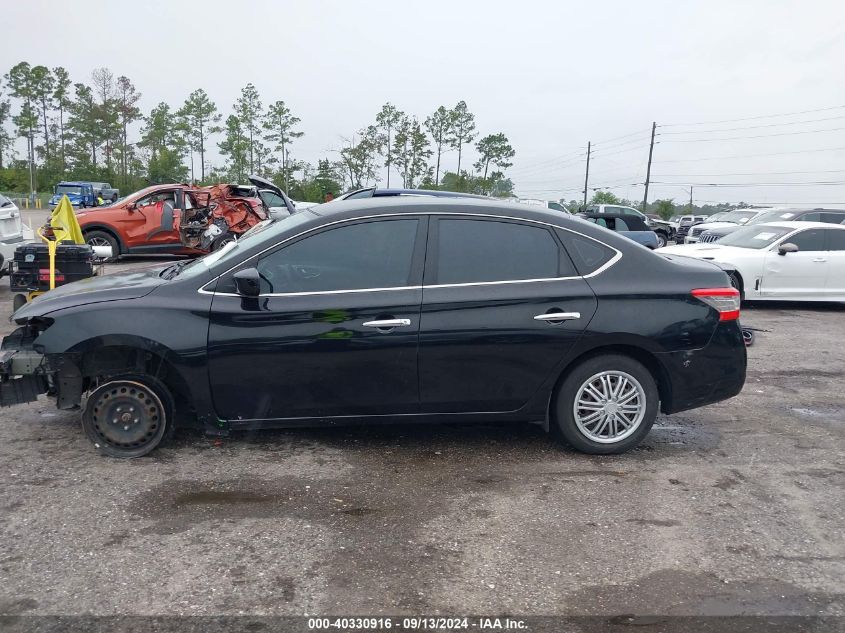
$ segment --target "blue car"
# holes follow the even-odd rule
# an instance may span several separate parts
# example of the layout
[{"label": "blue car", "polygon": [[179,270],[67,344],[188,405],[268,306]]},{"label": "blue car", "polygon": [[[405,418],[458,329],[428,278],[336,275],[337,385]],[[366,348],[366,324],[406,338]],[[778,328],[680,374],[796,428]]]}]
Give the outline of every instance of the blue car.
[{"label": "blue car", "polygon": [[49,205],[51,209],[56,207],[61,200],[62,196],[67,195],[74,208],[83,208],[96,206],[94,190],[91,183],[83,182],[59,182],[54,189],[54,194],[49,201]]}]

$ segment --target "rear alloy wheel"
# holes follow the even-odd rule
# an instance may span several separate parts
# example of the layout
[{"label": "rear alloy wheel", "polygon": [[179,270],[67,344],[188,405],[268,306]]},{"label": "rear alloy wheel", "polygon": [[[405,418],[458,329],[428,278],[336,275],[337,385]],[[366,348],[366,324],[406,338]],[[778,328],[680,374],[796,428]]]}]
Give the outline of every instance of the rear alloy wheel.
[{"label": "rear alloy wheel", "polygon": [[82,419],[83,428],[87,436],[101,453],[112,457],[123,458],[140,457],[151,452],[172,432],[173,402],[171,395],[163,384],[154,378],[146,376],[126,376],[112,379],[94,390],[88,397]]},{"label": "rear alloy wheel", "polygon": [[96,262],[116,262],[120,254],[120,247],[118,241],[110,234],[103,231],[91,231],[84,234],[85,242],[92,247],[98,246],[111,248],[112,253],[112,257],[98,258],[94,257]]},{"label": "rear alloy wheel", "polygon": [[659,396],[656,383],[650,372],[640,363],[630,357],[618,355],[604,355],[589,359],[574,369],[564,381],[558,393],[555,412],[558,429],[565,440],[579,451],[594,454],[608,454],[624,452],[640,443],[652,426],[657,413]]}]

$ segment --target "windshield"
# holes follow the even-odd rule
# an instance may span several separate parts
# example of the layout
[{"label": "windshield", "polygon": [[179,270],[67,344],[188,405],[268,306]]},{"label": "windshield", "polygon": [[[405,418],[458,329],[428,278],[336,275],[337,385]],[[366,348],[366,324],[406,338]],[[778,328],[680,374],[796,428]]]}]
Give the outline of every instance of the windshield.
[{"label": "windshield", "polygon": [[707,221],[710,222],[720,220],[726,216],[728,212],[718,212],[711,215],[707,218]]},{"label": "windshield", "polygon": [[729,246],[752,249],[762,249],[771,245],[779,239],[794,230],[792,227],[768,226],[745,226],[721,238],[718,242],[718,246]]},{"label": "windshield", "polygon": [[313,214],[307,211],[299,213],[276,220],[268,219],[258,223],[233,242],[227,243],[224,247],[217,251],[199,259],[208,268],[227,265],[232,266],[238,264],[239,254],[253,245],[260,242],[268,234],[293,227],[313,218]]},{"label": "windshield", "polygon": [[770,222],[792,220],[796,217],[796,213],[782,210],[776,210],[763,213],[749,221],[748,224],[757,224],[766,222]]},{"label": "windshield", "polygon": [[721,222],[729,222],[737,224],[744,224],[759,212],[752,210],[736,210],[727,213],[717,220]]},{"label": "windshield", "polygon": [[78,185],[57,185],[55,192],[58,195],[69,194],[82,195],[82,187]]}]

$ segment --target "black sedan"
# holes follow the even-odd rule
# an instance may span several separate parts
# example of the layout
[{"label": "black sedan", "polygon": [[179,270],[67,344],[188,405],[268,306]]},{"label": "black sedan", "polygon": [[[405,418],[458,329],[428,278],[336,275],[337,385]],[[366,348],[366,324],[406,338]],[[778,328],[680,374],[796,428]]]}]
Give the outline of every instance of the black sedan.
[{"label": "black sedan", "polygon": [[637,445],[649,431],[659,409],[668,414],[728,398],[742,390],[747,360],[739,323],[739,298],[724,272],[709,262],[655,254],[601,227],[545,209],[483,200],[394,197],[390,199],[331,202],[258,227],[241,239],[202,259],[80,281],[49,292],[13,314],[19,329],[4,339],[0,356],[0,399],[5,405],[34,400],[42,392],[56,398],[59,408],[83,407],[83,429],[101,452],[120,458],[150,453],[183,420],[217,436],[241,429],[363,422],[513,421],[538,423],[582,452],[619,453]]}]

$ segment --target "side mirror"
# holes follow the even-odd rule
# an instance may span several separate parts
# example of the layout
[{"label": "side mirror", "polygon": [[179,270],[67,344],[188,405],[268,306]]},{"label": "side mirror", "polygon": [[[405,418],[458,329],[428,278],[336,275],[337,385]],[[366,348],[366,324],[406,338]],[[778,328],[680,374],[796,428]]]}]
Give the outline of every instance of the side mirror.
[{"label": "side mirror", "polygon": [[259,296],[260,292],[260,276],[256,268],[248,268],[236,272],[233,276],[238,294],[244,297],[255,298]]},{"label": "side mirror", "polygon": [[127,210],[131,212],[136,210],[136,203],[130,203],[126,208]]},{"label": "side mirror", "polygon": [[788,253],[795,253],[799,251],[798,246],[793,243],[784,243],[779,246],[778,251],[778,255],[784,256]]}]

